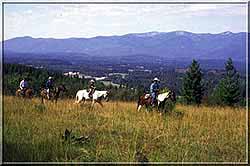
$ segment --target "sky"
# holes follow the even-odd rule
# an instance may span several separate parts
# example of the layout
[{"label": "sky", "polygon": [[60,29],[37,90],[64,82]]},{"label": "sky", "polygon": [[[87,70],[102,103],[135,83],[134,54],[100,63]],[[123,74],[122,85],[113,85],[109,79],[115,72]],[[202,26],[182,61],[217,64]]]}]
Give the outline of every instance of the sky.
[{"label": "sky", "polygon": [[91,38],[89,37],[101,36],[122,35],[130,33],[141,33],[155,31],[161,32],[180,31],[187,31],[195,33],[221,33],[226,31],[237,32],[247,32],[247,4],[138,4],[54,4],[4,4],[4,40],[10,39],[15,37],[28,36],[36,38],[59,38],[82,37]]}]

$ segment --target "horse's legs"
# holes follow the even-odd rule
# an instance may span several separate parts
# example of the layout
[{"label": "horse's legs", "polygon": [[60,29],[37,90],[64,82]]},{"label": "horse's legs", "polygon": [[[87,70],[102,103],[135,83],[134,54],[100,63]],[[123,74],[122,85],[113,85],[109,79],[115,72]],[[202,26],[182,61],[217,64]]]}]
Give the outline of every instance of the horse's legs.
[{"label": "horse's legs", "polygon": [[74,103],[74,104],[78,104],[82,101],[80,100],[78,100],[77,97]]},{"label": "horse's legs", "polygon": [[81,100],[80,101],[77,95],[76,94],[76,98],[74,104],[78,104],[82,101]]},{"label": "horse's legs", "polygon": [[162,111],[160,110],[162,105],[160,101],[157,101],[157,111],[160,112]]},{"label": "horse's legs", "polygon": [[140,102],[141,104],[140,99],[140,97],[137,103],[137,111],[140,111],[141,106]]},{"label": "horse's legs", "polygon": [[31,99],[32,97],[30,93],[27,93],[26,95],[28,99]]},{"label": "horse's legs", "polygon": [[97,101],[97,103],[98,103],[102,106],[100,107],[104,107],[101,101]]},{"label": "horse's legs", "polygon": [[151,111],[152,108],[150,108],[150,104],[146,103],[145,105],[146,107],[146,111],[147,113]]},{"label": "horse's legs", "polygon": [[41,103],[44,104],[44,99],[42,95],[41,99]]},{"label": "horse's legs", "polygon": [[138,113],[139,112],[142,106],[143,105],[138,105],[137,108]]},{"label": "horse's legs", "polygon": [[58,98],[60,97],[56,96],[54,97],[54,101],[57,105]]},{"label": "horse's legs", "polygon": [[144,105],[145,105],[144,97],[142,97],[144,98],[140,97],[137,103],[137,109],[138,113],[143,106]]},{"label": "horse's legs", "polygon": [[94,105],[95,101],[93,99],[91,105],[92,110],[94,107]]}]

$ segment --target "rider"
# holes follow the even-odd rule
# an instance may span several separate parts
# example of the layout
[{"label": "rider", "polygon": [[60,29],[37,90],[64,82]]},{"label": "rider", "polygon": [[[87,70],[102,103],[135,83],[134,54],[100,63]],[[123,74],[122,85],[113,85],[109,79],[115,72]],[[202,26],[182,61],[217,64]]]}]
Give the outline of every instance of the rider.
[{"label": "rider", "polygon": [[54,86],[54,82],[52,77],[50,76],[47,81],[46,83],[46,87],[47,95],[48,99],[50,99],[50,95],[51,91],[52,90]]},{"label": "rider", "polygon": [[20,83],[19,88],[20,86],[22,96],[24,93],[25,95],[25,91],[26,91],[28,87],[28,83],[27,78],[24,77]]},{"label": "rider", "polygon": [[157,78],[153,78],[155,79],[153,80],[151,85],[150,86],[150,92],[152,99],[152,104],[151,102],[152,106],[155,106],[156,101],[158,94],[160,86],[159,85],[159,81],[161,81]]},{"label": "rider", "polygon": [[89,90],[89,97],[92,98],[96,88],[95,85],[95,81],[93,79],[89,81],[88,92]]}]

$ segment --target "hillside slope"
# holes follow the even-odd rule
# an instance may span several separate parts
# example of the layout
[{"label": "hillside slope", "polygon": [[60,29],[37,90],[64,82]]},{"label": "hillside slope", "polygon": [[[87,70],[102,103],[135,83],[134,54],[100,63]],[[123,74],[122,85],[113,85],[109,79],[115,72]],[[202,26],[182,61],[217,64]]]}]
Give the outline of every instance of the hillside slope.
[{"label": "hillside slope", "polygon": [[[175,114],[163,116],[156,112],[147,113],[144,111],[136,112],[136,103],[122,102],[118,102],[104,103],[103,109],[96,105],[94,110],[89,110],[87,106],[74,105],[72,100],[61,100],[56,104],[48,103],[44,106],[40,104],[40,100],[24,101],[15,97],[4,96],[4,126],[3,130],[4,142],[4,161],[57,161],[102,162],[135,162],[140,161],[161,162],[246,162],[246,113],[244,108],[212,107],[198,107],[177,105],[177,109]],[[75,142],[65,141],[62,137],[66,129],[72,130],[71,136],[78,138],[82,137],[84,140],[80,142]]]}]

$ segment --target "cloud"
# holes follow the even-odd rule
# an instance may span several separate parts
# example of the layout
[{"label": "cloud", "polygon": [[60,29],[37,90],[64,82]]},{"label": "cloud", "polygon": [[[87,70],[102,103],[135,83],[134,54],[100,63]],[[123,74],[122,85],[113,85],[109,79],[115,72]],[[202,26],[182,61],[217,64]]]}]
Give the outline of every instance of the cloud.
[{"label": "cloud", "polygon": [[[200,24],[200,17],[204,18],[212,22],[214,17],[222,18],[231,17],[246,18],[246,5],[232,5],[210,4],[149,4],[141,5],[114,4],[110,5],[92,4],[84,4],[78,5],[71,4],[49,5],[43,4],[41,5],[6,5],[5,16],[5,38],[13,38],[11,37],[30,35],[36,37],[55,37],[59,38],[72,37],[92,37],[98,35],[102,35],[123,34],[131,32],[141,32],[158,30],[161,31],[165,31],[175,29],[188,29],[192,30],[192,24]],[[232,27],[242,27],[242,23],[240,19],[237,19]],[[186,22],[185,17],[194,22],[188,25]],[[222,25],[225,23],[217,21],[217,23]],[[204,32],[206,28],[204,24],[203,30]],[[209,27],[211,25],[205,25]]]}]

